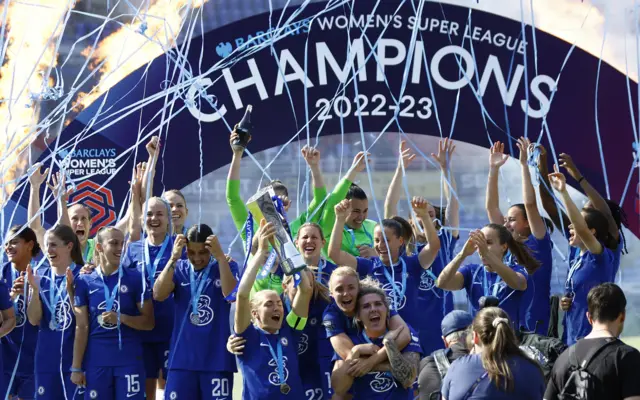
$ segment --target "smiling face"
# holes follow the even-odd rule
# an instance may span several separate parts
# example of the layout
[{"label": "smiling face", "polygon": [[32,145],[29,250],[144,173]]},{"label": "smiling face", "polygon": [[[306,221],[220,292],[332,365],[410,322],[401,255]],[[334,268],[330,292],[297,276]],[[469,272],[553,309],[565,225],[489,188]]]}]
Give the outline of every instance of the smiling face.
[{"label": "smiling face", "polygon": [[397,236],[394,230],[388,227],[384,228],[384,234],[386,237],[386,242],[382,233],[382,229],[380,225],[377,225],[374,231],[374,248],[382,262],[386,265],[391,265],[393,261],[398,259],[401,247],[404,245],[404,241],[402,237]]},{"label": "smiling face", "polygon": [[514,206],[509,208],[505,221],[504,225],[509,231],[516,239],[521,238],[525,238],[529,236],[531,232],[527,219],[525,218],[525,214],[520,207]]},{"label": "smiling face", "polygon": [[189,260],[196,270],[204,268],[208,265],[211,257],[209,250],[205,247],[205,243],[189,242],[187,245],[187,255]]},{"label": "smiling face", "polygon": [[388,308],[384,299],[378,293],[370,293],[365,295],[364,295],[359,299],[358,310],[358,318],[363,324],[367,332],[373,334],[373,336],[377,337],[383,334],[386,330],[386,324],[388,313]]},{"label": "smiling face", "polygon": [[172,223],[176,228],[180,229],[184,226],[186,218],[188,214],[188,209],[185,200],[178,194],[174,192],[166,192],[162,197],[170,204]]},{"label": "smiling face", "polygon": [[280,298],[276,292],[271,290],[267,290],[256,293],[252,301],[252,315],[258,326],[262,329],[268,332],[273,333],[281,328],[284,315],[284,310],[282,302]]},{"label": "smiling face", "polygon": [[307,225],[300,228],[296,242],[298,249],[304,257],[305,261],[319,257],[326,242],[322,236],[318,228],[312,225]]},{"label": "smiling face", "polygon": [[23,239],[18,237],[14,237],[5,244],[5,252],[9,261],[15,264],[27,263],[31,260],[32,256],[32,251],[34,244],[33,242],[27,242]]},{"label": "smiling face", "polygon": [[353,198],[350,200],[351,204],[351,212],[348,216],[346,220],[346,225],[353,229],[361,229],[363,222],[367,219],[368,213],[368,199],[359,199]]},{"label": "smiling face", "polygon": [[166,205],[159,198],[151,198],[148,202],[145,228],[148,234],[161,237],[168,233],[169,218]]},{"label": "smiling face", "polygon": [[[507,243],[500,244],[499,236],[498,232],[494,229],[489,227],[483,227],[481,230],[485,237],[489,251],[499,259],[502,259],[508,247]],[[484,265],[487,265],[487,261],[480,255],[482,261]]]},{"label": "smiling face", "polygon": [[[583,247],[583,243],[581,239],[578,235],[576,235],[575,229],[573,224],[568,225],[569,233],[569,242],[570,246],[582,248]],[[583,211],[581,211],[582,216],[586,218],[587,214],[587,212]],[[591,232],[595,234],[595,229],[591,229]]]},{"label": "smiling face", "polygon": [[54,267],[65,267],[70,265],[72,261],[71,256],[71,252],[74,243],[70,242],[66,244],[52,232],[48,232],[45,239],[46,247],[45,252],[50,265]]},{"label": "smiling face", "polygon": [[87,208],[79,204],[75,204],[68,209],[69,216],[71,224],[71,227],[74,231],[81,245],[84,246],[88,240],[90,231],[92,226],[91,220],[89,212]]},{"label": "smiling face", "polygon": [[124,234],[119,229],[108,229],[107,231],[101,234],[101,240],[96,245],[96,251],[99,253],[101,261],[106,261],[110,265],[119,265],[125,240]]},{"label": "smiling face", "polygon": [[347,315],[352,315],[355,311],[356,301],[359,288],[359,280],[357,277],[350,275],[340,275],[332,278],[330,282],[331,290],[331,294],[340,310]]}]

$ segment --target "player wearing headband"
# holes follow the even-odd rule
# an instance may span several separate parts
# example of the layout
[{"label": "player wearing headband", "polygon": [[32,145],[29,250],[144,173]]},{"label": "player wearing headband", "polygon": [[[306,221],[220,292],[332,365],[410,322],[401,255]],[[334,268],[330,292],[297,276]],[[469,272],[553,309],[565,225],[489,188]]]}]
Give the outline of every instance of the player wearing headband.
[{"label": "player wearing headband", "polygon": [[[33,260],[40,252],[40,246],[37,240],[35,232],[29,228],[17,225],[9,230],[9,239],[5,244],[5,253],[9,261],[2,268],[2,282],[11,289],[10,296],[15,314],[15,329],[6,337],[1,338],[3,362],[5,367],[0,392],[2,396],[8,395],[25,400],[33,399],[35,391],[34,362],[34,353],[37,343],[38,329],[27,322],[26,307],[26,301],[24,295],[26,268],[32,264]],[[7,387],[13,378],[11,388]]]},{"label": "player wearing headband", "polygon": [[[229,321],[230,305],[225,299],[235,287],[238,267],[234,261],[228,262],[217,238],[208,225],[195,225],[187,231],[187,236],[180,234],[176,237],[171,258],[154,285],[154,298],[161,302],[173,294],[175,301],[175,315],[168,368],[170,372],[165,391],[165,399],[204,399],[219,400],[231,398],[233,391],[233,373],[237,371],[234,357],[225,350],[225,344],[230,332]],[[185,246],[187,251],[188,260],[181,258]]]},{"label": "player wearing headband", "polygon": [[104,227],[99,230],[96,236],[96,267],[91,274],[81,274],[75,281],[74,311],[76,318],[76,326],[71,379],[74,384],[85,387],[87,397],[91,399],[145,399],[144,389],[145,375],[142,345],[138,331],[151,330],[154,326],[153,304],[148,286],[143,292],[141,272],[134,268],[127,268],[120,264],[125,238],[123,233],[114,227]]},{"label": "player wearing headband", "polygon": [[[369,274],[379,281],[391,300],[391,308],[399,313],[409,325],[424,326],[420,331],[420,335],[425,338],[424,349],[426,353],[442,347],[442,342],[437,331],[425,321],[430,321],[435,324],[440,322],[443,317],[442,313],[444,298],[435,296],[435,291],[431,302],[427,308],[417,309],[421,274],[429,269],[440,249],[440,242],[434,226],[428,215],[427,203],[423,198],[413,197],[412,206],[418,218],[425,227],[428,244],[416,255],[408,256],[401,251],[405,246],[402,224],[392,219],[385,219],[374,231],[374,248],[377,256],[372,259],[357,258],[339,249],[335,239],[339,237],[339,231],[349,210],[349,203],[347,199],[336,207],[336,223],[330,245],[329,255],[341,265],[352,267],[357,270],[361,278]],[[436,278],[440,271],[431,271]]]},{"label": "player wearing headband", "polygon": [[600,212],[594,209],[579,210],[568,193],[565,176],[559,172],[556,164],[555,172],[549,175],[551,185],[560,195],[571,223],[569,227],[569,244],[579,250],[572,252],[569,270],[565,284],[565,294],[561,300],[560,306],[565,312],[563,323],[563,341],[568,345],[572,345],[578,340],[589,334],[591,327],[586,314],[588,310],[587,296],[592,287],[611,280],[615,257],[612,250],[616,245],[616,240],[611,236],[606,217]]},{"label": "player wearing headband", "polygon": [[505,217],[500,211],[498,182],[499,170],[506,162],[509,157],[503,153],[504,144],[497,142],[492,146],[490,156],[490,168],[487,186],[486,207],[490,222],[496,224],[504,224],[516,241],[522,243],[528,247],[534,257],[539,263],[539,267],[534,270],[529,269],[527,287],[521,302],[520,321],[514,321],[516,328],[523,326],[528,331],[534,331],[539,334],[546,335],[550,317],[550,304],[552,264],[552,250],[553,246],[547,226],[538,209],[535,190],[533,186],[528,164],[529,152],[533,147],[527,138],[521,137],[516,144],[519,150],[519,158],[522,176],[523,203],[511,205]]},{"label": "player wearing headband", "polygon": [[243,398],[258,399],[279,399],[283,398],[300,399],[304,398],[297,353],[297,337],[308,322],[309,304],[313,292],[311,284],[313,277],[310,271],[304,270],[297,273],[301,280],[291,306],[291,312],[286,314],[281,300],[276,291],[264,290],[257,293],[250,299],[250,291],[259,269],[265,263],[269,253],[269,242],[273,240],[275,229],[271,224],[267,224],[262,220],[260,230],[258,252],[249,262],[238,288],[234,326],[235,333],[245,339],[247,344],[244,354],[237,357],[243,378]]},{"label": "player wearing headband", "polygon": [[[474,316],[480,308],[480,299],[488,297],[496,298],[500,307],[508,313],[513,323],[517,325],[520,320],[521,301],[522,295],[527,287],[527,271],[536,269],[539,264],[530,253],[528,248],[524,244],[517,241],[504,225],[494,224],[488,224],[480,230],[472,231],[467,241],[461,250],[440,274],[437,280],[437,287],[449,290],[458,290],[465,289],[470,303],[470,312]],[[461,267],[463,261],[477,251],[483,264],[467,264]],[[514,260],[517,264],[512,262],[505,264],[505,257],[509,251],[514,256]]]},{"label": "player wearing headband", "polygon": [[28,321],[33,325],[39,327],[35,357],[36,399],[81,399],[84,392],[70,381],[70,373],[75,333],[75,317],[72,310],[72,304],[68,289],[84,264],[79,241],[72,228],[65,225],[57,225],[45,234],[45,251],[49,264],[49,268],[44,268],[40,275],[36,275],[31,267],[27,267],[27,280],[31,291],[27,308]]},{"label": "player wearing headband", "polygon": [[[397,336],[407,328],[401,327],[396,330],[389,329],[390,308],[386,292],[377,286],[371,285],[363,285],[358,295],[356,309],[356,319],[359,329],[351,334],[350,338],[355,345],[351,350],[345,362],[342,366],[334,371],[332,380],[337,390],[344,391],[343,385],[353,381],[351,389],[354,398],[363,399],[413,399],[413,394],[411,388],[417,376],[419,363],[422,352],[418,337],[409,326],[411,341],[407,346],[400,350],[396,343]],[[365,374],[354,379],[348,373],[349,365],[369,358],[381,350],[387,354],[387,360],[377,365],[377,370]]]}]

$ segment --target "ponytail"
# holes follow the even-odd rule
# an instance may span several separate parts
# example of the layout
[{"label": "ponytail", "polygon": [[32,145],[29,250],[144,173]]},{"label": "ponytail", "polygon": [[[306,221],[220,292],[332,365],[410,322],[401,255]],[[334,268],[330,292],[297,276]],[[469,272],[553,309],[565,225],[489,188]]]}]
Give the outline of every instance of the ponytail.
[{"label": "ponytail", "polygon": [[503,225],[495,224],[488,224],[487,227],[493,229],[498,233],[500,244],[506,243],[510,252],[516,259],[519,265],[524,266],[529,274],[533,274],[540,266],[540,262],[534,258],[531,252],[527,246],[515,240],[512,235]]},{"label": "ponytail", "polygon": [[[312,269],[314,278],[312,282],[313,292],[312,297],[314,301],[318,301],[318,297],[328,304],[331,303],[331,299],[330,295],[329,290],[326,286],[319,282],[315,278],[317,275],[317,270]],[[293,275],[287,275],[283,280],[283,285],[288,285],[291,280],[293,279]]]},{"label": "ponytail", "polygon": [[84,262],[81,247],[77,236],[71,227],[64,225],[59,224],[47,231],[52,234],[61,240],[65,245],[69,243],[73,243],[70,256],[73,262],[78,265],[83,266]]},{"label": "ponytail", "polygon": [[542,376],[542,371],[537,362],[529,358],[519,347],[517,338],[507,313],[503,310],[497,307],[489,307],[480,310],[473,321],[472,329],[478,336],[483,348],[481,356],[482,364],[487,373],[490,380],[500,389],[507,392],[514,390],[514,375],[509,361],[514,357],[519,357],[537,366]]}]

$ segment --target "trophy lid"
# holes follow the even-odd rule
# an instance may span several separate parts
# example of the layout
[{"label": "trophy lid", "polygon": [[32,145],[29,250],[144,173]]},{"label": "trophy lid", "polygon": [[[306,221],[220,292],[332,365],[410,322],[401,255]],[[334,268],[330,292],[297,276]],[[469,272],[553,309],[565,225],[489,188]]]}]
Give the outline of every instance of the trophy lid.
[{"label": "trophy lid", "polygon": [[252,105],[248,105],[245,111],[245,113],[242,119],[238,124],[238,128],[242,130],[248,131],[250,130],[252,126],[251,121]]}]

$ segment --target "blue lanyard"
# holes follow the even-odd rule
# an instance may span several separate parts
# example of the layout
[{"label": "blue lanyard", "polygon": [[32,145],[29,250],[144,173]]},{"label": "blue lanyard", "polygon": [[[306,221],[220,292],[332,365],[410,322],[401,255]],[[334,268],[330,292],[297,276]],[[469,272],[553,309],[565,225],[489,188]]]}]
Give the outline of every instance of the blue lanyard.
[{"label": "blue lanyard", "polygon": [[[353,250],[357,250],[355,233],[354,230],[349,228],[345,225],[344,230],[345,231],[350,234],[351,239],[352,243],[352,248]],[[369,241],[369,247],[373,247],[373,239],[372,235],[368,232],[363,222],[362,228],[364,233],[368,237]]]},{"label": "blue lanyard", "polygon": [[[56,306],[60,300],[65,300],[65,298],[62,294],[66,292],[66,282],[67,284],[66,274],[63,275],[60,285],[56,285],[56,277],[54,269],[50,267],[50,278],[49,299],[47,300],[46,296],[41,296],[44,301],[51,314],[51,322],[54,322],[56,319]],[[75,264],[71,264],[72,268],[73,271],[75,268]]]},{"label": "blue lanyard", "polygon": [[484,272],[483,279],[483,286],[484,296],[488,296],[491,289],[492,289],[492,296],[497,297],[497,294],[499,289],[500,283],[502,279],[501,279],[500,275],[497,275],[496,281],[492,284],[491,283],[491,279],[488,279],[487,274],[487,270],[483,267]]},{"label": "blue lanyard", "polygon": [[[108,312],[113,311],[113,305],[118,292],[123,274],[122,266],[118,266],[118,280],[116,284],[110,292],[106,282],[105,277],[102,272],[101,267],[96,267],[96,272],[100,277],[102,281],[103,285],[105,300],[105,311]],[[114,310],[119,314],[120,310]]]},{"label": "blue lanyard", "polygon": [[576,260],[570,268],[568,272],[567,278],[565,283],[565,287],[569,288],[568,284],[571,284],[571,290],[573,290],[573,282],[572,278],[576,271],[581,267],[582,263],[582,256],[580,255],[579,254]]},{"label": "blue lanyard", "polygon": [[269,348],[269,350],[274,361],[276,362],[279,381],[280,385],[285,384],[284,369],[284,362],[282,348],[281,340],[276,334],[277,347],[277,355],[270,342],[266,336],[266,334],[261,331],[261,336],[263,336]]},{"label": "blue lanyard", "polygon": [[322,283],[322,278],[321,280],[323,270],[326,265],[327,261],[323,258],[321,258],[318,264],[317,269],[316,281],[319,283]]},{"label": "blue lanyard", "polygon": [[190,285],[191,299],[192,313],[197,315],[198,311],[198,301],[203,291],[210,273],[213,262],[211,259],[209,263],[205,268],[203,272],[197,280],[195,274],[195,270],[194,266],[190,262]]},{"label": "blue lanyard", "polygon": [[429,269],[423,270],[423,274],[428,276],[429,277],[433,280],[433,284],[429,290],[433,292],[433,293],[437,298],[441,298],[436,289],[436,285],[435,284],[437,281],[437,276],[432,272],[430,268]]},{"label": "blue lanyard", "polygon": [[387,270],[386,266],[382,265],[382,269],[385,276],[388,282],[391,283],[392,288],[392,292],[394,300],[393,308],[397,311],[398,309],[398,305],[402,300],[405,296],[407,285],[406,286],[407,274],[407,267],[405,262],[403,258],[400,258],[400,262],[402,263],[402,288],[400,289],[397,288],[396,282],[391,275]]},{"label": "blue lanyard", "polygon": [[149,243],[145,241],[144,248],[144,255],[145,269],[148,274],[151,288],[153,288],[155,279],[155,275],[159,264],[164,253],[170,241],[170,236],[167,234],[164,240],[159,251],[156,256],[152,264],[150,260],[149,247]]}]

